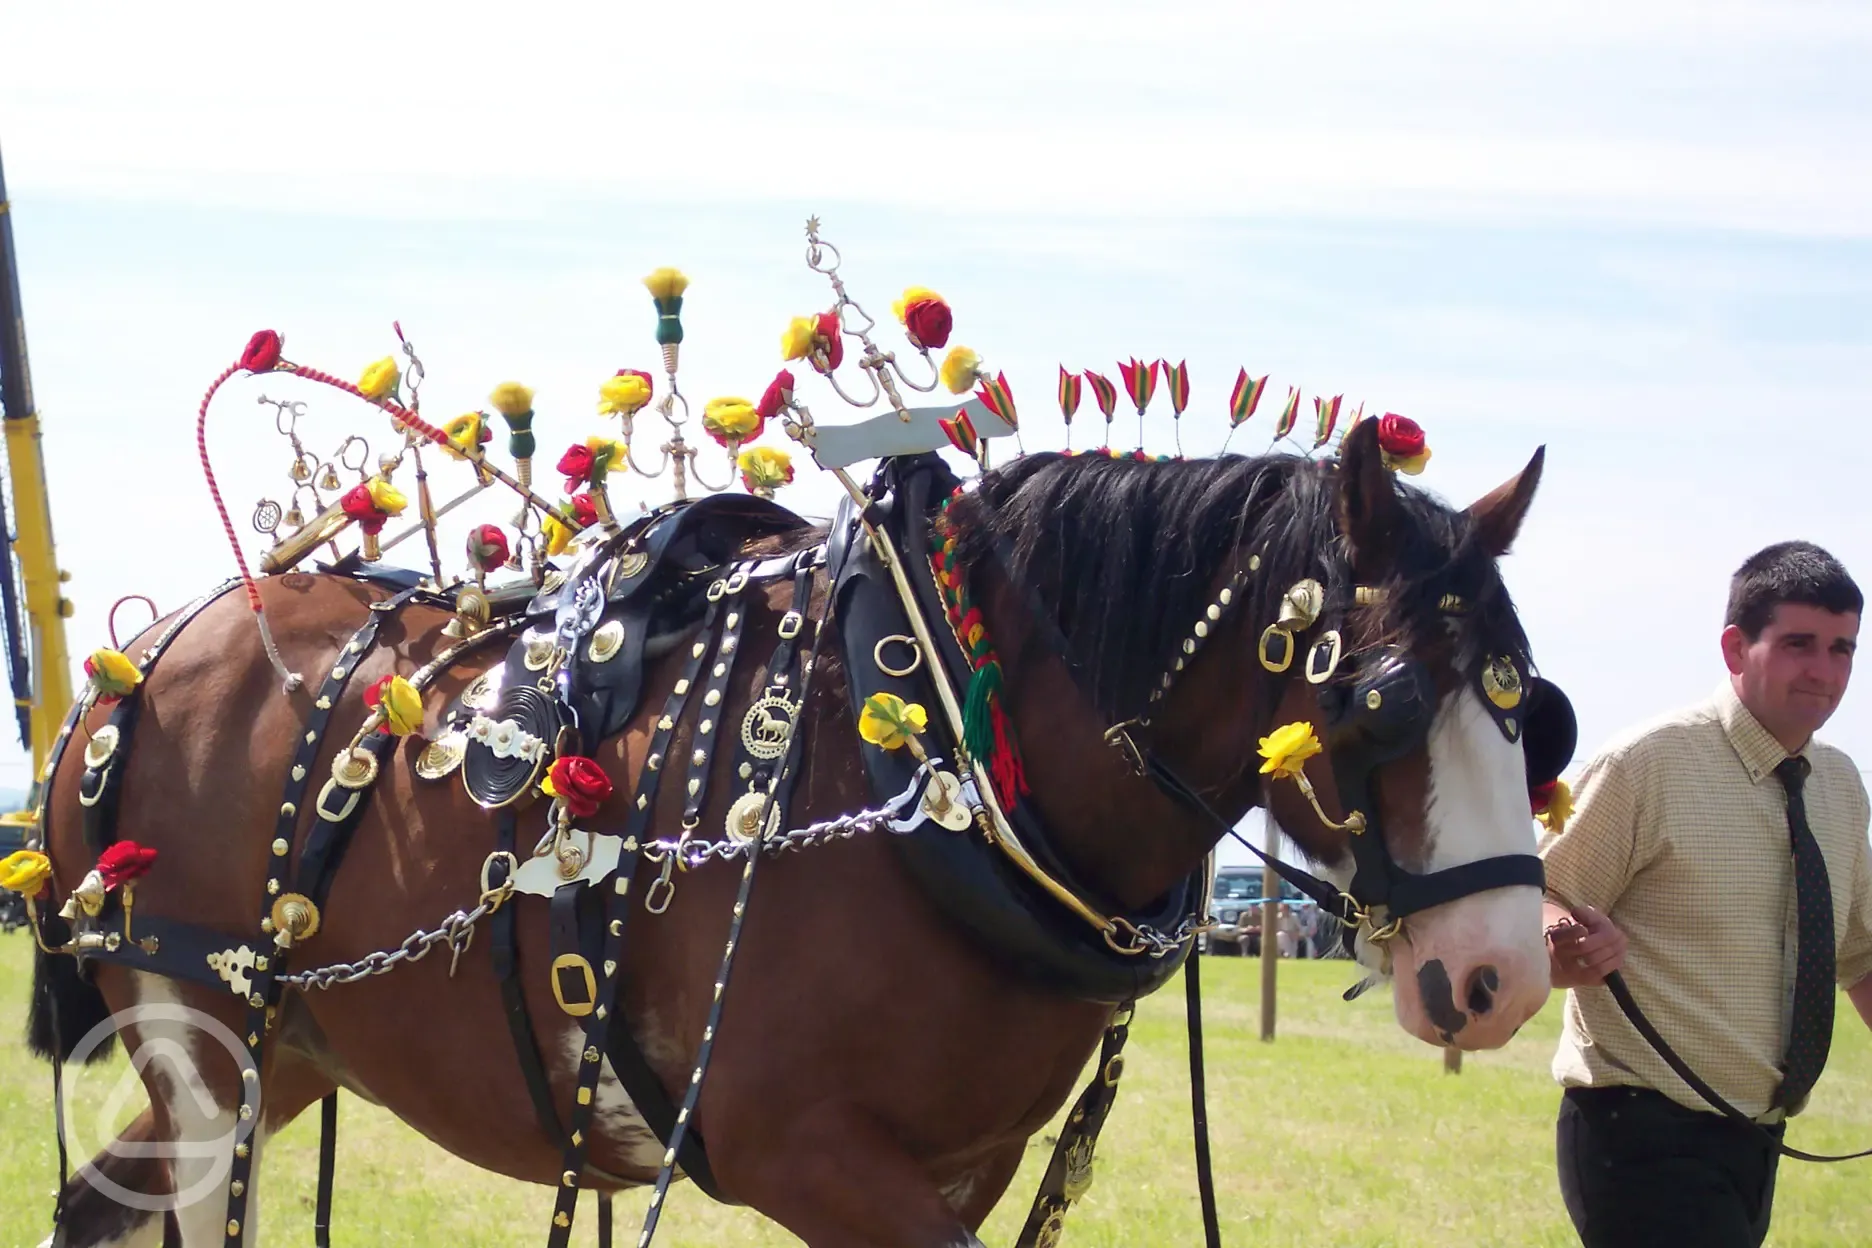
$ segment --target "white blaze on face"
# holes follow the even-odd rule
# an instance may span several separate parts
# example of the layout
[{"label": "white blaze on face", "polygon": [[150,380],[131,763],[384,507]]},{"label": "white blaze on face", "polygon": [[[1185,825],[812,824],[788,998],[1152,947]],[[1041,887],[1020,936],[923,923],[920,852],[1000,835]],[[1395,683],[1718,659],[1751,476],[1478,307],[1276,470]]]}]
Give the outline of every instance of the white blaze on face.
[{"label": "white blaze on face", "polygon": [[[1551,988],[1541,924],[1541,894],[1535,887],[1516,887],[1484,891],[1408,917],[1405,938],[1393,942],[1396,1007],[1405,1029],[1432,1043],[1454,1043],[1463,1048],[1497,1048],[1543,1005]],[[1532,853],[1536,843],[1528,801],[1524,756],[1519,742],[1509,742],[1475,691],[1466,685],[1442,701],[1428,735],[1429,781],[1426,816],[1428,860],[1414,869],[1433,872],[1496,856]]]}]

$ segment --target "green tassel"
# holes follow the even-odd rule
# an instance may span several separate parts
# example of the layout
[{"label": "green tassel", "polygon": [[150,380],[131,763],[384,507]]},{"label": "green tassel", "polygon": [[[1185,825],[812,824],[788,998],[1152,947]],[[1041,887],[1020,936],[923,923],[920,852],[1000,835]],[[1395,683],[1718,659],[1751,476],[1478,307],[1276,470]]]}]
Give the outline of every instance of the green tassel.
[{"label": "green tassel", "polygon": [[985,763],[993,757],[996,745],[990,701],[1000,695],[1003,683],[1000,665],[992,660],[977,669],[968,686],[963,716],[964,746],[972,757]]}]

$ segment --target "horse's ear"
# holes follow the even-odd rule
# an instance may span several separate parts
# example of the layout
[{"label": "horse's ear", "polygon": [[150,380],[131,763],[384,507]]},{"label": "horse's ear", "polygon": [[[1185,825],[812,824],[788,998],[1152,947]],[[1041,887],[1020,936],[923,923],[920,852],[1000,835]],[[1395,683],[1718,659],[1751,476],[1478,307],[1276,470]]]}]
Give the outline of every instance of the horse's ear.
[{"label": "horse's ear", "polygon": [[1401,510],[1393,474],[1386,465],[1378,441],[1378,419],[1366,418],[1352,428],[1341,443],[1339,470],[1339,505],[1341,530],[1352,547],[1354,563],[1362,575],[1375,573],[1391,554]]},{"label": "horse's ear", "polygon": [[1478,540],[1491,555],[1498,558],[1506,554],[1512,545],[1526,516],[1542,474],[1545,450],[1544,445],[1538,448],[1525,468],[1516,476],[1481,498],[1468,509]]}]

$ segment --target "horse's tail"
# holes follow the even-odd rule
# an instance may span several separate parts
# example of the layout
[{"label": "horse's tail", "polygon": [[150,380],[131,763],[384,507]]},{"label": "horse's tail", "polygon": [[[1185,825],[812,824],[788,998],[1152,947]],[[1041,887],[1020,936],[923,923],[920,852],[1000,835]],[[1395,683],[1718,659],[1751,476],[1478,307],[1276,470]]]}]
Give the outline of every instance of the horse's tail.
[{"label": "horse's tail", "polygon": [[[51,956],[35,948],[32,991],[27,1028],[27,1045],[35,1054],[47,1060],[68,1061],[80,1040],[110,1017],[110,1009],[101,991],[80,969],[76,959],[68,955]],[[105,1038],[85,1057],[88,1065],[110,1057],[115,1043],[114,1033],[106,1033]]]}]

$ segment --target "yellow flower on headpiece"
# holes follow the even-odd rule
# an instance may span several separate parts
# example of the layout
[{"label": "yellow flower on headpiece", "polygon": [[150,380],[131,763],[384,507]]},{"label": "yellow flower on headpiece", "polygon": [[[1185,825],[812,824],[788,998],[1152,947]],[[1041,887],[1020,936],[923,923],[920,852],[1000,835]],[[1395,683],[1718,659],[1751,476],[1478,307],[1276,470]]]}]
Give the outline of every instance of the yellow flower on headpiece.
[{"label": "yellow flower on headpiece", "polygon": [[1261,738],[1259,752],[1264,759],[1260,772],[1281,779],[1291,778],[1302,773],[1305,762],[1323,750],[1311,724],[1305,721],[1298,721],[1278,728],[1270,736]]},{"label": "yellow flower on headpiece", "polygon": [[577,531],[554,513],[547,513],[542,522],[542,533],[547,541],[547,553],[549,557],[556,556],[564,552],[568,548]]},{"label": "yellow flower on headpiece", "polygon": [[981,359],[978,353],[965,346],[958,345],[950,349],[944,358],[938,372],[943,386],[953,394],[961,395],[975,386],[980,376]]},{"label": "yellow flower on headpiece", "polygon": [[14,891],[27,897],[36,897],[52,874],[49,860],[44,853],[32,850],[20,850],[0,860],[0,890]]},{"label": "yellow flower on headpiece", "polygon": [[790,455],[783,450],[768,446],[755,446],[741,452],[737,460],[744,486],[751,492],[769,498],[775,488],[793,481],[794,473]]},{"label": "yellow flower on headpiece", "polygon": [[745,440],[760,429],[764,423],[751,402],[741,397],[719,397],[709,401],[705,406],[702,427],[722,442]]},{"label": "yellow flower on headpiece", "polygon": [[394,675],[380,682],[367,692],[366,701],[374,703],[384,716],[387,727],[393,735],[406,736],[419,730],[423,725],[423,708],[421,696],[412,683],[400,675]]},{"label": "yellow flower on headpiece", "polygon": [[885,750],[894,750],[904,747],[912,737],[925,731],[927,726],[927,713],[919,703],[906,703],[893,693],[878,693],[866,698],[859,716],[858,729],[864,740]]},{"label": "yellow flower on headpiece", "polygon": [[783,358],[788,361],[802,359],[809,355],[814,347],[818,326],[818,317],[809,315],[792,318],[783,334],[782,341]]},{"label": "yellow flower on headpiece", "polygon": [[651,387],[642,374],[635,372],[627,372],[607,379],[600,385],[600,400],[597,410],[600,415],[631,415],[648,403],[652,393]]},{"label": "yellow flower on headpiece", "polygon": [[467,455],[489,440],[482,414],[476,411],[462,414],[441,426],[448,440],[447,445],[443,448],[452,458],[465,459]]},{"label": "yellow flower on headpiece", "polygon": [[1411,476],[1421,474],[1431,457],[1432,451],[1426,446],[1420,454],[1407,457],[1399,457],[1383,454],[1383,461],[1387,467]]},{"label": "yellow flower on headpiece", "polygon": [[665,300],[682,296],[689,284],[689,279],[679,270],[669,267],[660,267],[643,279],[643,283],[652,295],[654,300]]},{"label": "yellow flower on headpiece", "polygon": [[108,698],[120,698],[132,692],[143,680],[142,670],[123,653],[111,648],[100,648],[92,653],[83,664],[87,676],[100,693]]},{"label": "yellow flower on headpiece", "polygon": [[358,390],[368,399],[382,399],[394,390],[400,378],[400,372],[393,357],[387,356],[367,366],[357,384]]},{"label": "yellow flower on headpiece", "polygon": [[386,480],[380,477],[374,477],[367,484],[367,490],[373,503],[384,515],[393,517],[400,514],[408,504],[404,495]]},{"label": "yellow flower on headpiece", "polygon": [[508,381],[500,384],[491,392],[489,401],[501,415],[511,417],[524,415],[532,410],[534,390],[517,382]]},{"label": "yellow flower on headpiece", "polygon": [[1570,788],[1564,780],[1555,780],[1545,806],[1535,817],[1543,826],[1556,835],[1564,832],[1566,823],[1572,816],[1574,807]]}]

